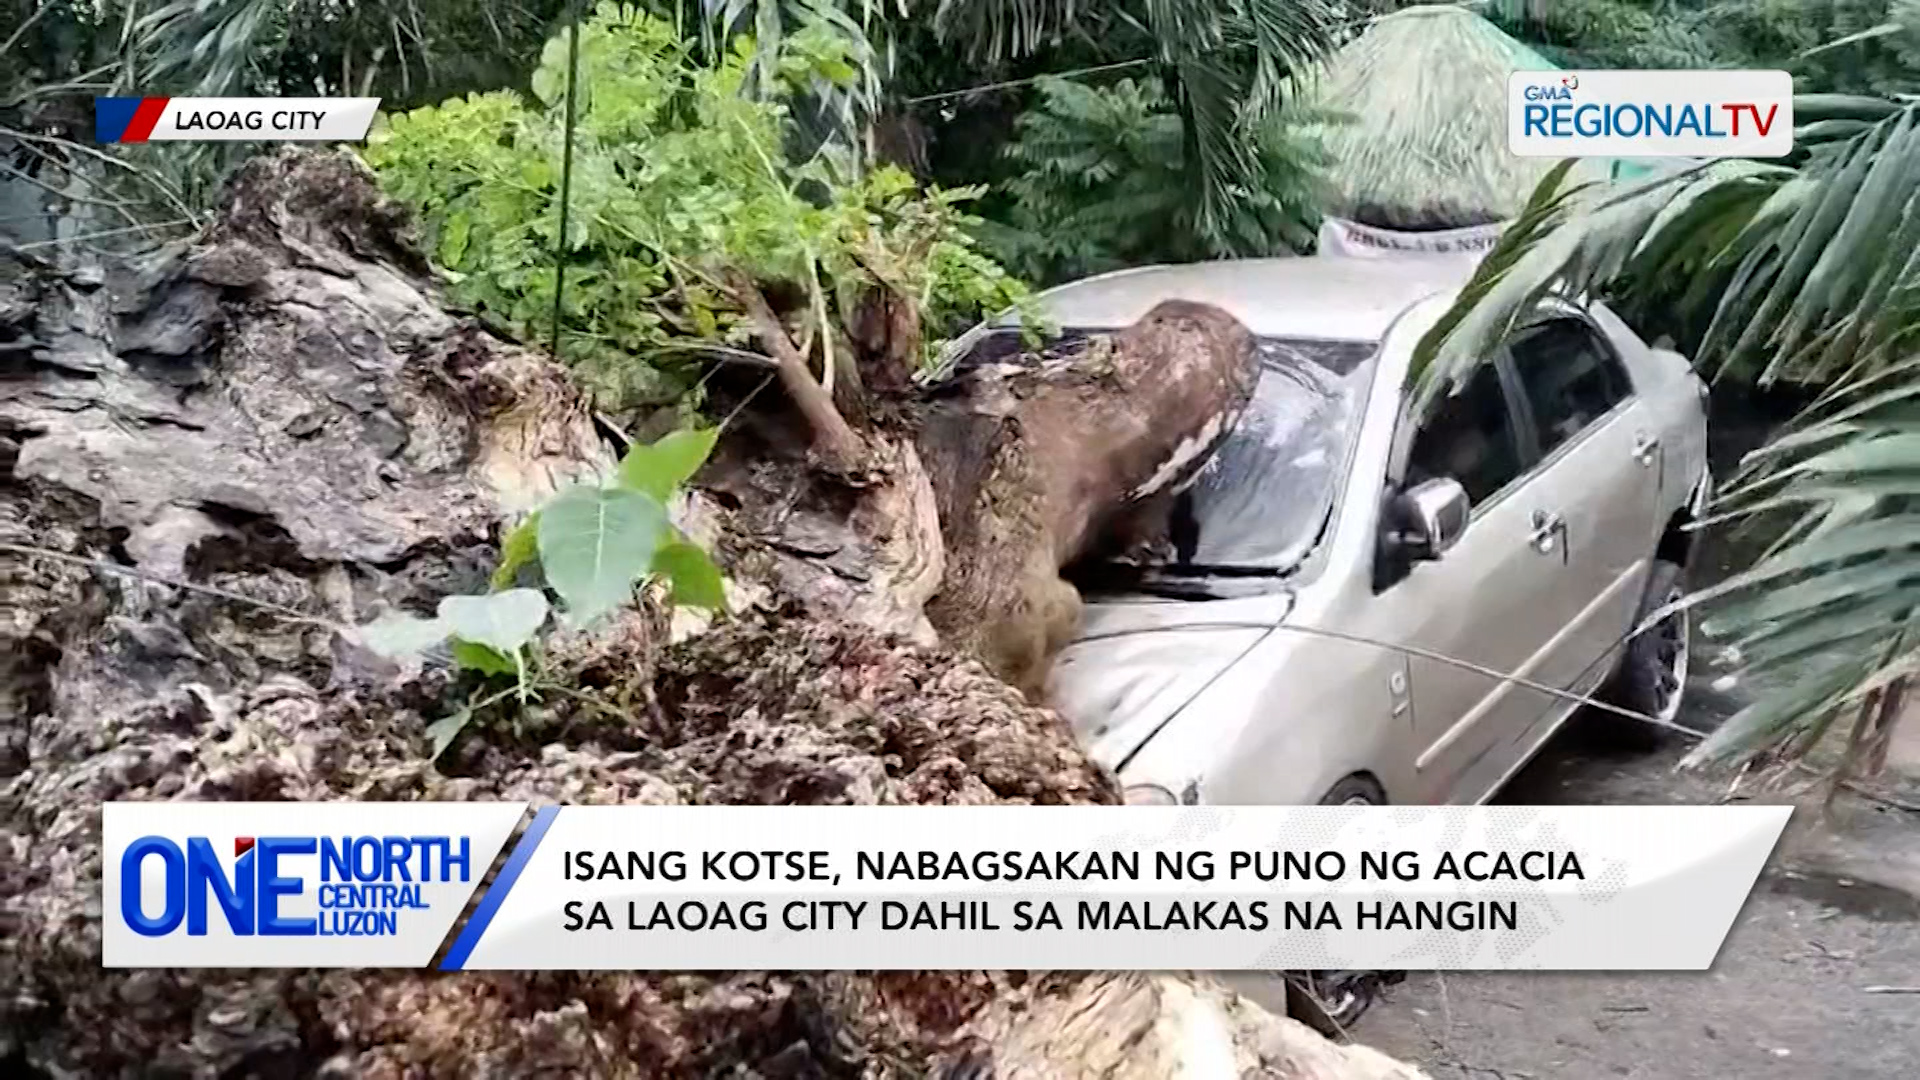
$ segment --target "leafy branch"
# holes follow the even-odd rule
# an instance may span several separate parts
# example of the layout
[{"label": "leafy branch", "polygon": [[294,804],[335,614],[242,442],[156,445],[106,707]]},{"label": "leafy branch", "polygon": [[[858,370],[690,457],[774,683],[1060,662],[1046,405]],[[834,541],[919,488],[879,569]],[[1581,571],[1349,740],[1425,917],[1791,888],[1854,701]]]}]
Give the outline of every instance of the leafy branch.
[{"label": "leafy branch", "polygon": [[[690,344],[765,352],[813,426],[817,451],[831,464],[856,458],[859,442],[831,405],[837,380],[861,357],[849,330],[864,302],[876,294],[898,294],[935,336],[1017,304],[1025,287],[978,251],[969,229],[978,223],[959,208],[972,191],[923,191],[899,169],[858,170],[832,151],[790,161],[793,92],[848,75],[843,59],[799,33],[784,35],[772,70],[766,48],[741,35],[704,56],[667,21],[607,2],[578,28],[578,79],[570,80],[567,36],[549,42],[527,96],[508,91],[480,94],[385,118],[363,151],[389,191],[418,210],[434,257],[450,272],[456,298],[526,337],[543,330],[557,307],[568,360],[609,408],[676,401],[688,391]],[[565,237],[556,226],[566,169],[566,96],[571,84],[576,101]],[[936,351],[933,341],[913,341],[883,354],[917,364]],[[555,249],[561,253],[567,291],[558,297]],[[758,80],[769,69],[780,74],[769,86]]]}]

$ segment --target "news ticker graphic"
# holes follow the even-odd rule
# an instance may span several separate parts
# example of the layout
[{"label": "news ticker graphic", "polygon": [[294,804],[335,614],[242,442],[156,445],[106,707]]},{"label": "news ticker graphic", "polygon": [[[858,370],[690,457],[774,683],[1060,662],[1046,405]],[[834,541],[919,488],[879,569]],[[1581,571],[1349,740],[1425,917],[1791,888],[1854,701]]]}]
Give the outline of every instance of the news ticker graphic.
[{"label": "news ticker graphic", "polygon": [[379,106],[380,98],[263,98],[95,97],[96,141],[104,143],[135,143],[151,141],[359,141],[366,137]]},{"label": "news ticker graphic", "polygon": [[525,815],[525,803],[182,803],[107,803],[103,808],[103,960],[107,967],[418,967],[427,965]]},{"label": "news ticker graphic", "polygon": [[104,808],[103,961],[106,967],[419,967],[433,963],[477,891],[485,888],[438,963],[445,970],[1367,970],[1699,970],[1709,967],[1790,816],[1791,807],[775,807],[547,806],[536,811],[489,882],[489,871],[529,808],[515,803],[111,803]]},{"label": "news ticker graphic", "polygon": [[1584,70],[1580,71],[1515,71],[1508,82],[1509,148],[1514,155],[1553,157],[1782,157],[1792,153],[1794,124],[1792,75],[1783,70]]}]

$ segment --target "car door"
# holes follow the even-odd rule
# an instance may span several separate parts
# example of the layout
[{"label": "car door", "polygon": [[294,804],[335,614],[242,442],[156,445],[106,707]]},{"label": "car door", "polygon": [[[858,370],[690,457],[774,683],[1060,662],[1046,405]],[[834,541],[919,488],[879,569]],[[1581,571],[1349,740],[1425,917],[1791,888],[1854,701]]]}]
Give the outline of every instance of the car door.
[{"label": "car door", "polygon": [[[1436,561],[1416,565],[1400,579],[1384,585],[1375,601],[1410,653],[1407,659],[1417,793],[1426,802],[1476,801],[1511,768],[1514,741],[1536,722],[1544,706],[1540,695],[1486,673],[1530,673],[1565,620],[1565,568],[1558,552],[1558,530],[1539,528],[1541,501],[1529,482],[1535,454],[1503,357],[1482,365],[1458,393],[1442,399],[1431,412],[1400,437],[1389,480],[1399,491],[1432,477],[1449,476],[1463,484],[1470,501],[1470,520],[1457,542]],[[1464,663],[1441,662],[1435,655]]]},{"label": "car door", "polygon": [[[1658,531],[1660,448],[1647,407],[1635,394],[1626,366],[1603,333],[1581,313],[1567,306],[1518,333],[1508,346],[1512,376],[1519,389],[1523,413],[1541,457],[1527,483],[1530,512],[1560,531],[1559,555],[1566,571],[1552,606],[1566,617],[1537,669],[1539,682],[1570,689],[1589,690],[1605,676],[1610,658],[1636,617]],[[1549,719],[1567,710],[1563,703],[1549,710]]]}]

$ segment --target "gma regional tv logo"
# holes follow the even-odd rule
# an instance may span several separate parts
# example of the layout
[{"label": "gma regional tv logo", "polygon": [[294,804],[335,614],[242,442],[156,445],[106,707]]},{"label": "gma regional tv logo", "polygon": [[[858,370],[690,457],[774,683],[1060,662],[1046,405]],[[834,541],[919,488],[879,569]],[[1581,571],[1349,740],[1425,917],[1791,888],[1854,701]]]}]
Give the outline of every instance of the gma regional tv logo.
[{"label": "gma regional tv logo", "polygon": [[1674,71],[1594,70],[1569,72],[1541,71],[1513,72],[1508,83],[1509,150],[1516,155],[1550,157],[1783,157],[1793,150],[1793,92],[1791,76],[1783,71]]},{"label": "gma regional tv logo", "polygon": [[102,921],[103,963],[109,967],[421,967],[430,963],[526,811],[523,803],[108,803],[103,809]]}]

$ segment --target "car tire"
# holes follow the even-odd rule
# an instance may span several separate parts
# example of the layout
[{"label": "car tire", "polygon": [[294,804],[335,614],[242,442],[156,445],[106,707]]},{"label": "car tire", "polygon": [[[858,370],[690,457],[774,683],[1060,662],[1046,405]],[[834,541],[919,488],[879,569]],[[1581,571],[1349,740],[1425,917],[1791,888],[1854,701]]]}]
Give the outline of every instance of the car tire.
[{"label": "car tire", "polygon": [[[1629,640],[1615,673],[1599,697],[1610,704],[1664,721],[1662,726],[1613,714],[1604,714],[1605,740],[1620,749],[1647,751],[1663,746],[1684,701],[1690,658],[1688,610],[1680,608]],[[1634,625],[1637,630],[1649,616],[1686,595],[1683,566],[1659,559],[1653,566]]]},{"label": "car tire", "polygon": [[[1347,971],[1317,971],[1289,974],[1289,1013],[1329,1038],[1342,1039],[1379,996],[1384,986],[1405,980],[1405,972]],[[1387,799],[1381,786],[1369,777],[1355,775],[1341,780],[1321,799],[1321,805],[1387,805]]]},{"label": "car tire", "polygon": [[1387,805],[1387,800],[1384,791],[1378,783],[1369,777],[1355,774],[1340,781],[1322,798],[1320,805]]}]

